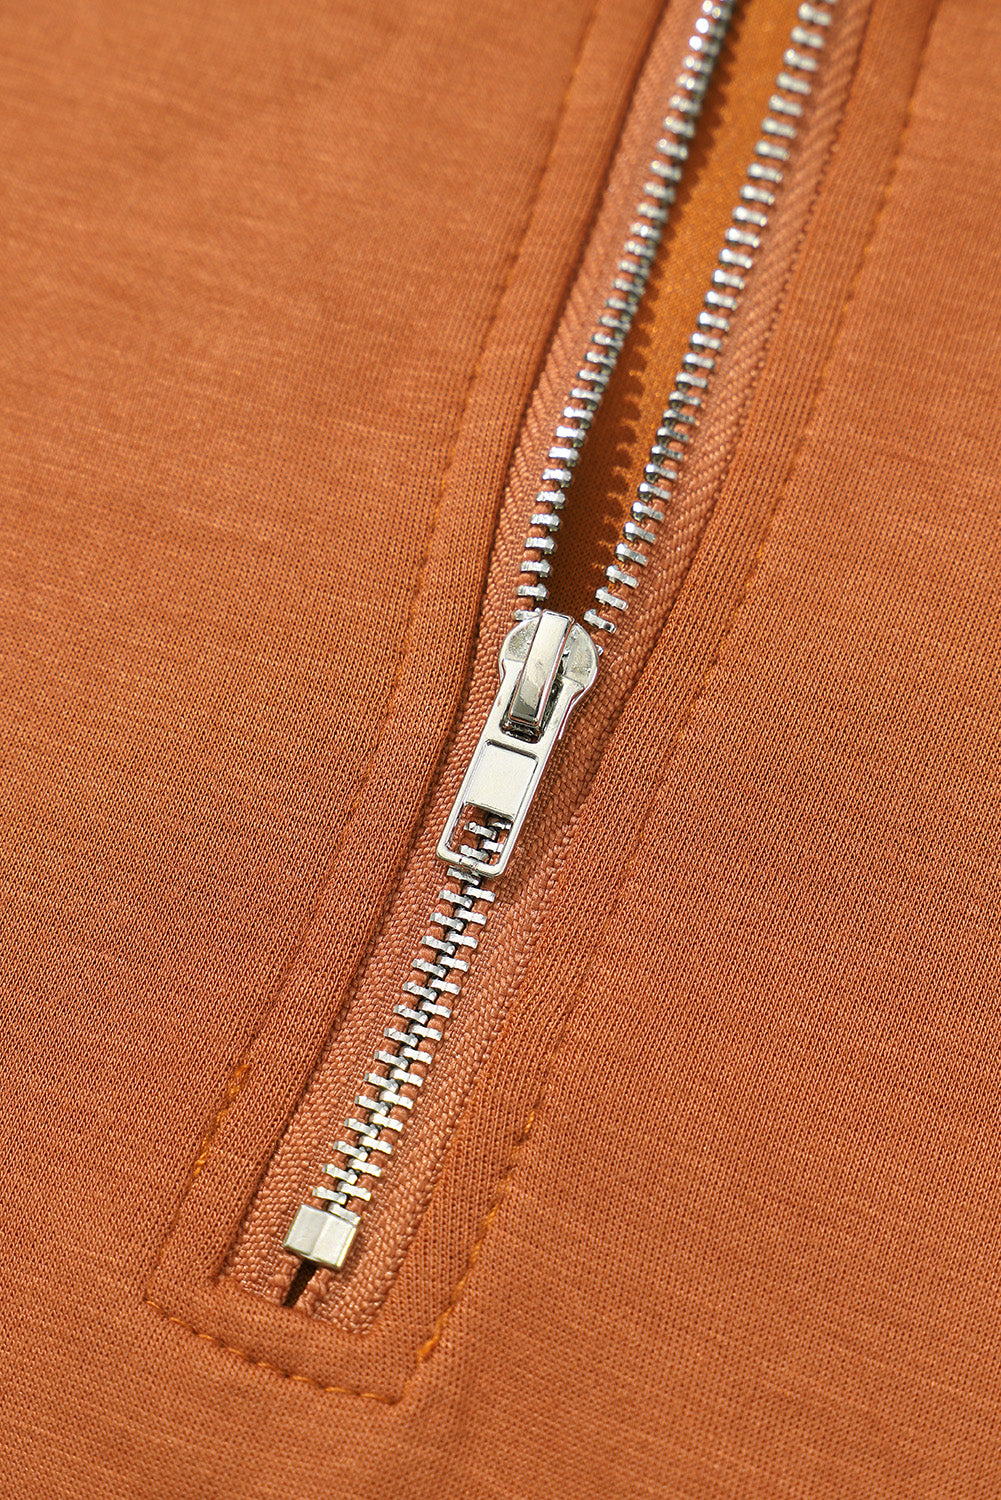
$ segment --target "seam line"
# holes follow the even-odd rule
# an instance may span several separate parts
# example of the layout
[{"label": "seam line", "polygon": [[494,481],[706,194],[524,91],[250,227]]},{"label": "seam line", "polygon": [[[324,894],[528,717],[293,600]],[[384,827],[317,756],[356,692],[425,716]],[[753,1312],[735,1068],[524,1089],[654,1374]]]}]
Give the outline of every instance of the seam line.
[{"label": "seam line", "polygon": [[[700,702],[704,698],[758,578],[760,564],[780,508],[796,475],[845,325],[896,180],[902,154],[914,116],[915,102],[940,1],[935,0],[915,68],[913,83],[880,198],[843,303],[798,440],[737,599],[668,752],[662,775],[649,799],[652,804],[661,791]],[[198,1338],[290,1380],[303,1383],[325,1394],[344,1394],[393,1406],[400,1404],[441,1341],[448,1324],[465,1291],[547,1097],[569,1021],[583,989],[583,978],[570,1002],[538,1093],[507,1161],[462,1272],[425,1342],[415,1351],[415,1364],[396,1397],[356,1388],[326,1384],[302,1372],[284,1369],[238,1346],[232,1345],[180,1319],[145,1295],[142,1300],[167,1321],[178,1325]],[[559,115],[554,137],[532,204],[533,210],[555,147],[559,125],[596,11],[595,3],[584,32],[578,57]],[[195,1170],[181,1200],[182,1204],[208,1153],[209,1142],[231,1106],[232,1099],[223,1104],[197,1158]],[[644,820],[639,820],[638,831],[622,868],[626,877],[637,859]],[[155,1269],[161,1264],[180,1208]],[[615,912],[607,917],[601,931],[607,931]]]},{"label": "seam line", "polygon": [[[252,1052],[288,984],[331,882],[336,859],[346,841],[390,723],[409,656],[413,628],[428,569],[433,542],[467,414],[491,338],[522,255],[559,142],[561,129],[599,8],[599,0],[592,0],[587,20],[582,29],[569,79],[553,119],[547,151],[526,205],[520,232],[508,255],[493,308],[482,337],[477,359],[466,385],[462,405],[453,432],[425,544],[421,565],[411,598],[403,647],[375,742],[365,764],[342,827],[328,860],[326,871],[291,952],[284,961],[273,992],[224,1085],[184,1183],[147,1284],[147,1291],[161,1268],[188,1198],[210,1155],[212,1143],[253,1072]],[[211,1337],[167,1313],[145,1294],[142,1300],[166,1317],[204,1338]]]},{"label": "seam line", "polygon": [[[736,601],[667,754],[663,770],[646,806],[651,806],[664,787],[676,755],[686,737],[697,708],[707,692],[757,580],[761,562],[779,512],[798,469],[840,343],[840,339],[897,178],[898,169],[914,115],[916,98],[940,1],[934,0],[914,73],[912,87],[879,200],[842,305],[824,362],[785,476],[775,500]],[[518,1141],[498,1186],[498,1193],[482,1223],[480,1235],[472,1247],[467,1269],[457,1286],[463,1286],[472,1271],[490,1227],[496,1217],[537,1118],[544,1107],[555,1072],[555,1066],[587,977],[582,978],[566,1009],[564,1022],[549,1058],[547,1069]],[[646,818],[637,818],[637,831],[623,866],[623,885],[635,864]],[[435,1326],[440,1341],[444,1321],[459,1299],[453,1295]],[[602,935],[608,931],[619,908],[614,906],[602,925]]]}]

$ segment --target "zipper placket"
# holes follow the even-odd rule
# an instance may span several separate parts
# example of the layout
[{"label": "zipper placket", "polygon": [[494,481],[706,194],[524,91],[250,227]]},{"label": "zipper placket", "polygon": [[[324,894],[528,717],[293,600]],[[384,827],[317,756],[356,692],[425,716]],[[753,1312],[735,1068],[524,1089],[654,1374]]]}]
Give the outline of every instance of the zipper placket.
[{"label": "zipper placket", "polygon": [[364,1204],[370,1200],[418,1102],[496,897],[491,883],[503,874],[550,754],[575,704],[593,684],[604,644],[621,625],[667,514],[727,336],[774,207],[824,46],[834,0],[801,4],[729,228],[622,534],[582,624],[545,608],[560,516],[577,461],[643,295],[704,97],[732,13],[734,0],[703,0],[644,189],[608,294],[549,448],[523,553],[514,612],[516,622],[500,649],[501,685],[437,846],[447,873],[393,1017],[363,1079],[320,1183],[296,1214],[282,1247],[313,1266],[341,1269],[352,1249]]}]

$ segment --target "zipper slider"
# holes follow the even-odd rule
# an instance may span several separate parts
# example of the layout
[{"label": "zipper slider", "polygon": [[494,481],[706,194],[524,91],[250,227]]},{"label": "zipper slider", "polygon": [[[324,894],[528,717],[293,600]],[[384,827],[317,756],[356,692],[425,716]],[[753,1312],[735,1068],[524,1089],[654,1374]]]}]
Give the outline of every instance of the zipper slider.
[{"label": "zipper slider", "polygon": [[[586,629],[567,616],[550,611],[538,611],[509,631],[499,653],[501,684],[437,846],[437,855],[450,866],[471,870],[481,878],[495,878],[504,872],[548,760],[565,727],[571,709],[595,681],[598,654]],[[458,843],[471,811],[493,821],[488,830],[473,824],[471,829],[480,835],[489,831],[494,837],[478,839],[476,846]]]}]

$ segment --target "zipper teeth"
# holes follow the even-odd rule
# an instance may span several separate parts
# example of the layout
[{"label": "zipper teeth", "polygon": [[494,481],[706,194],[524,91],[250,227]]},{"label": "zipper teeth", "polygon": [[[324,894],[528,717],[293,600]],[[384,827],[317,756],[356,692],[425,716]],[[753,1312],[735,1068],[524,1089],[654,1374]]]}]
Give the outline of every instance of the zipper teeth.
[{"label": "zipper teeth", "polygon": [[704,301],[664,411],[620,541],[615,548],[615,561],[605,569],[606,584],[596,589],[594,605],[582,617],[600,651],[600,636],[613,636],[627,609],[672,503],[693,434],[731,326],[730,319],[736,313],[784,181],[784,173],[826,41],[834,0],[805,1],[800,5],[754,151],[744,179]]},{"label": "zipper teeth", "polygon": [[617,263],[615,275],[596,327],[592,330],[577,380],[562,411],[546,461],[519,572],[532,580],[518,584],[517,599],[526,602],[515,610],[515,618],[521,621],[543,607],[548,596],[549,555],[553,552],[562,509],[578,458],[644,293],[678,187],[697,121],[733,12],[735,0],[702,0],[687,48],[682,71],[677,76],[644,188]]},{"label": "zipper teeth", "polygon": [[[698,321],[666,407],[632,511],[605,577],[613,587],[596,590],[596,605],[583,616],[597,651],[628,607],[628,597],[616,589],[634,590],[669,504],[720,353],[779,191],[805,101],[809,98],[835,0],[806,0],[800,5],[757,144]],[[326,1180],[310,1192],[325,1222],[339,1221],[339,1243],[333,1259],[314,1256],[295,1243],[295,1223],[285,1246],[297,1255],[336,1267],[346,1258],[360,1219],[352,1204],[367,1202],[400,1137],[431,1068],[495,897],[480,874],[448,865],[447,878],[394,1013],[402,1024],[387,1027],[343,1131],[322,1171]],[[572,471],[645,288],[711,74],[736,0],[703,0],[650,171],[656,180],[647,184],[618,265],[613,285],[551,446],[520,571],[535,580],[518,586],[518,598],[532,603],[515,611],[518,619],[530,618],[544,607],[551,553]],[[463,831],[468,839],[455,858],[492,856],[502,848],[513,824],[493,815],[480,822],[467,810]],[[305,1203],[299,1214],[316,1213]]]},{"label": "zipper teeth", "polygon": [[[382,1034],[387,1047],[377,1051],[344,1129],[355,1141],[337,1140],[332,1153],[335,1159],[321,1168],[328,1181],[313,1188],[311,1196],[353,1229],[360,1220],[350,1204],[368,1202],[373,1190],[366,1184],[380,1178],[433,1062],[461,984],[479,942],[474,932],[482,934],[494,895],[474,872],[450,866],[435,909],[403,990],[404,1000],[393,1008],[399,1023],[386,1028]],[[467,820],[464,831],[474,841],[459,852],[476,856],[497,852],[510,825],[503,819],[490,818],[485,824]]]},{"label": "zipper teeth", "polygon": [[[352,1108],[323,1172],[325,1181],[312,1188],[311,1200],[339,1223],[336,1265],[346,1256],[360,1219],[353,1205],[364,1206],[391,1156],[428,1075],[478,940],[469,929],[482,934],[495,894],[471,870],[449,866],[448,877],[403,989],[404,1001],[393,1008],[401,1024],[388,1026]],[[702,0],[673,90],[644,189],[619,257],[613,281],[549,450],[520,572],[533,580],[518,587],[518,597],[532,605],[517,611],[519,620],[541,609],[547,596],[548,561],[573,469],[645,290],[713,71],[737,0]],[[480,823],[466,819],[463,832],[473,842],[460,848],[459,855],[495,855],[513,825],[503,818],[491,817]],[[298,1254],[294,1224],[287,1247]]]}]

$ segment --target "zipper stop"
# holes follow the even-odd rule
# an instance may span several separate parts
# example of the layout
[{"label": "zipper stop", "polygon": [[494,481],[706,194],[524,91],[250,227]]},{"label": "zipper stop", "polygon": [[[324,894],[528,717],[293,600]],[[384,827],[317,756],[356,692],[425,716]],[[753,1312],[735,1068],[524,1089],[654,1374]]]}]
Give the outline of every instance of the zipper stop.
[{"label": "zipper stop", "polygon": [[333,1206],[327,1210],[303,1204],[298,1210],[283,1244],[283,1249],[306,1261],[335,1270],[340,1269],[348,1255],[356,1237],[359,1219],[352,1211]]}]

